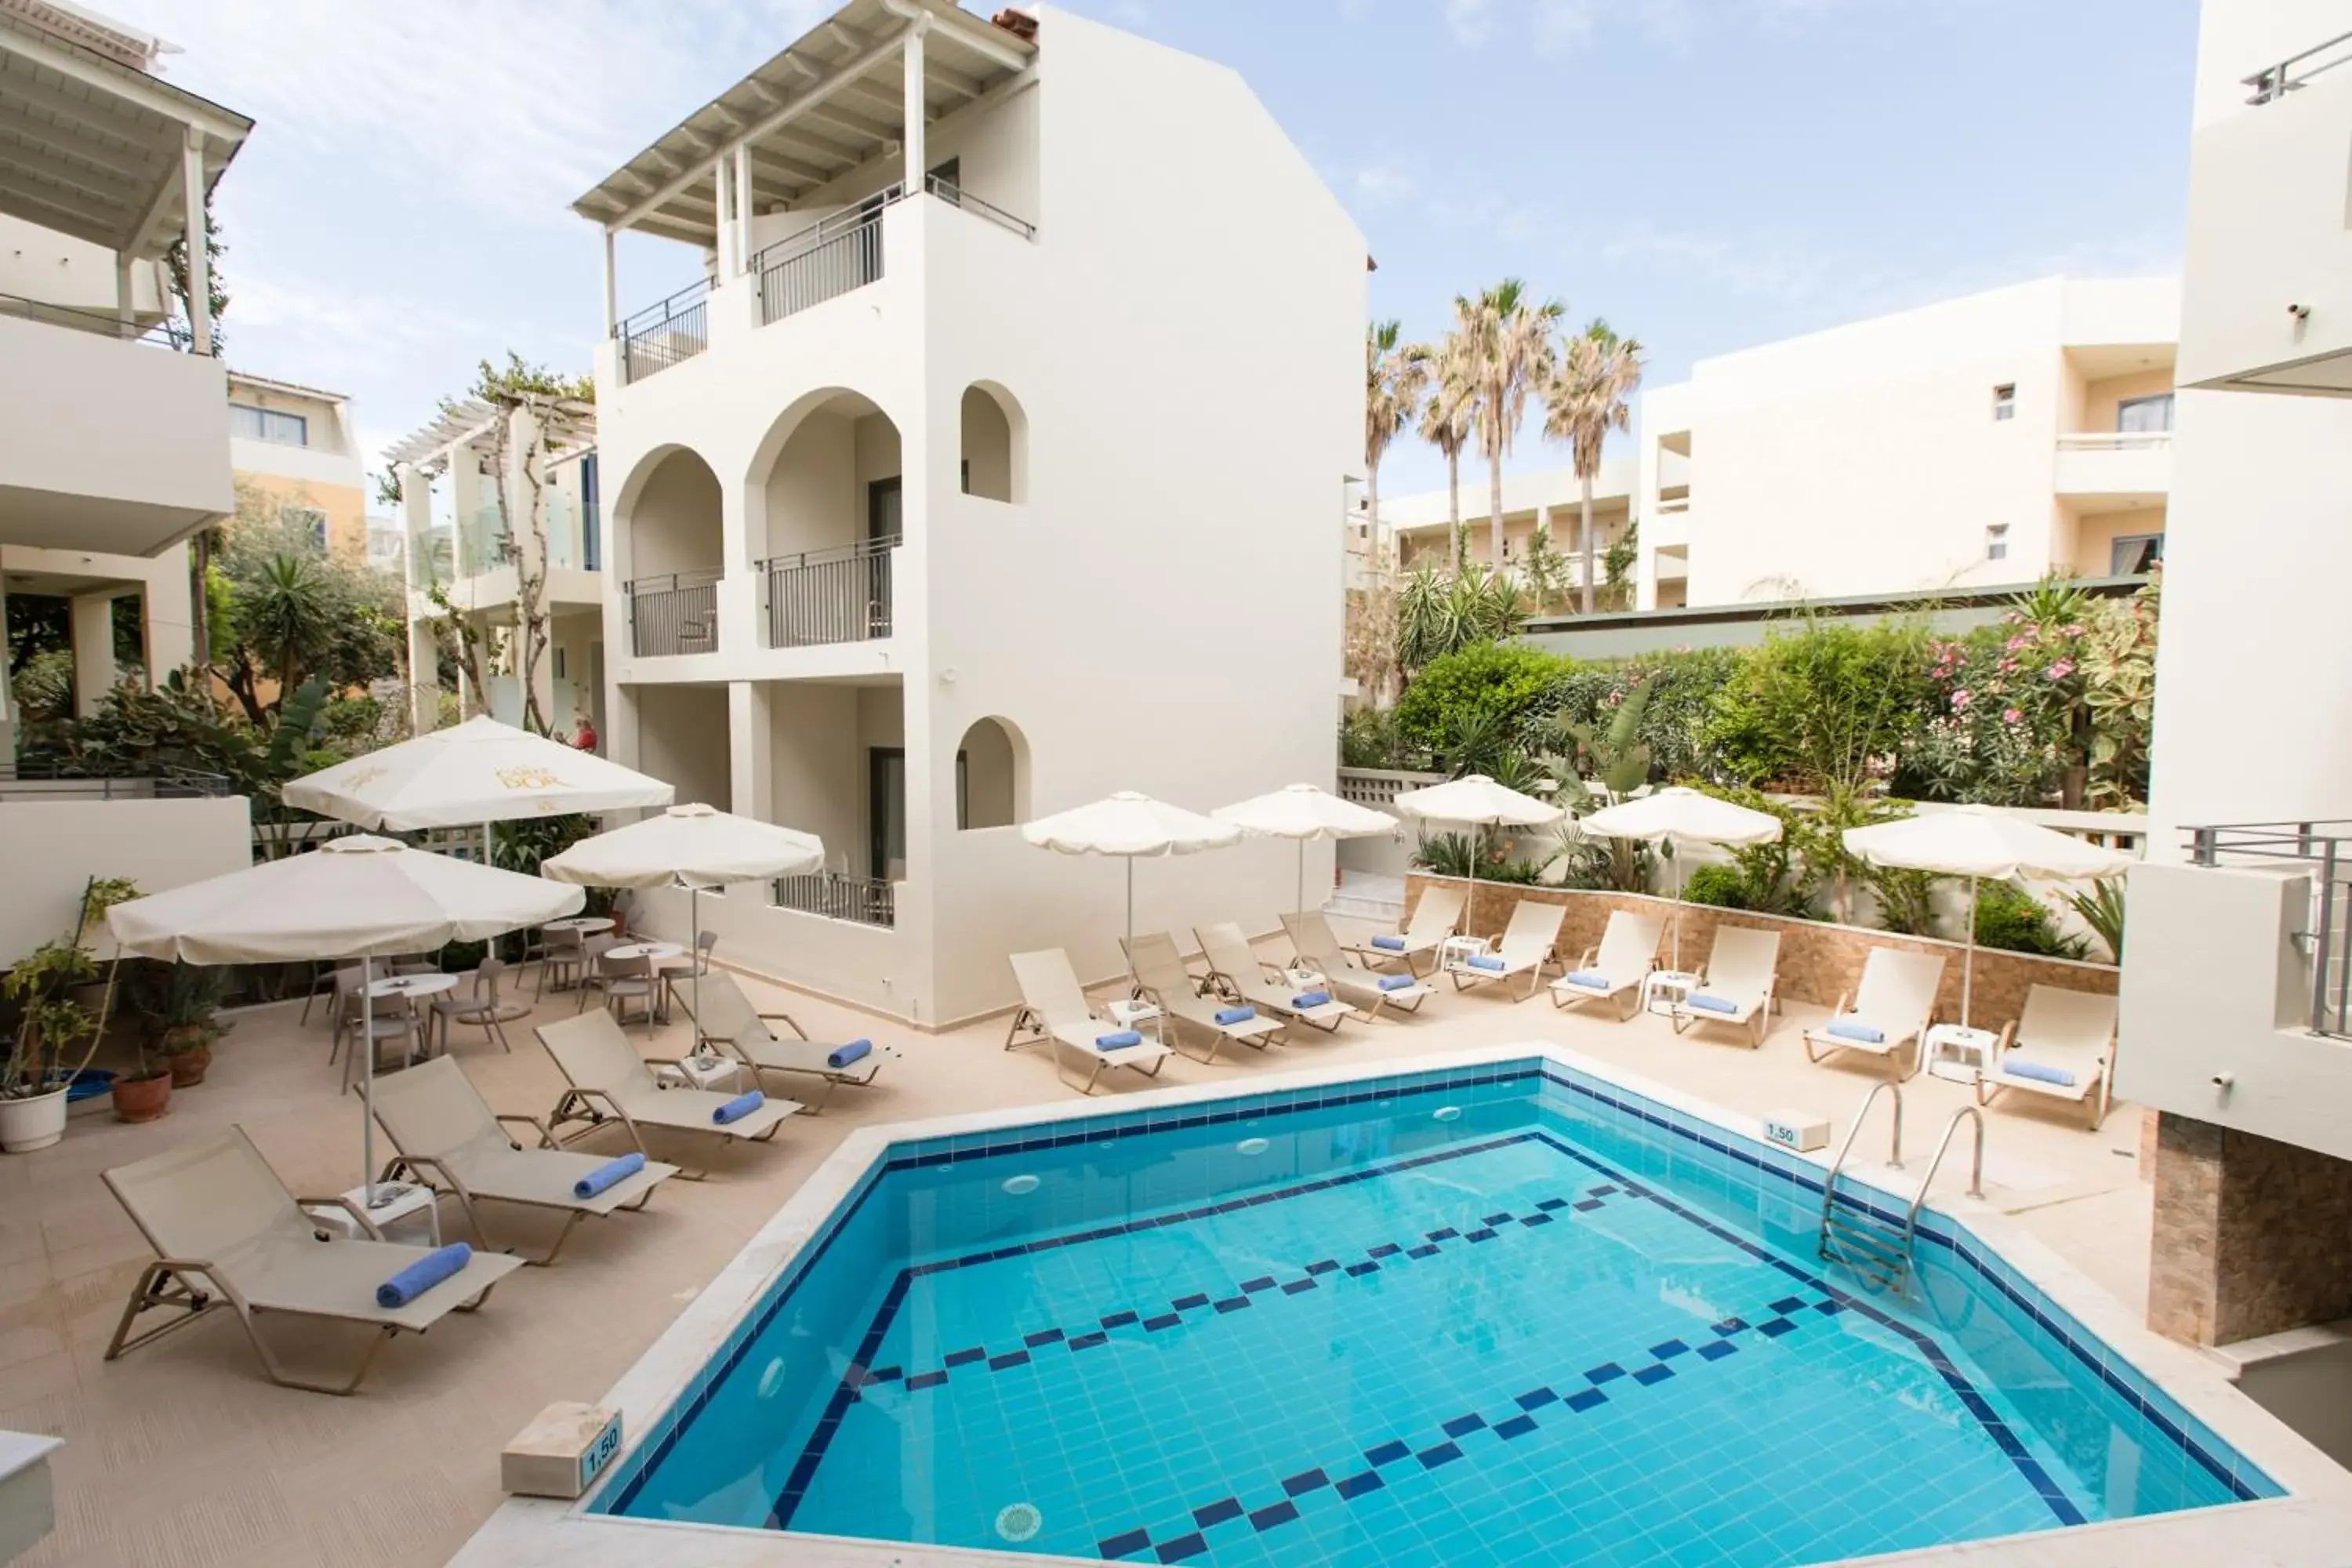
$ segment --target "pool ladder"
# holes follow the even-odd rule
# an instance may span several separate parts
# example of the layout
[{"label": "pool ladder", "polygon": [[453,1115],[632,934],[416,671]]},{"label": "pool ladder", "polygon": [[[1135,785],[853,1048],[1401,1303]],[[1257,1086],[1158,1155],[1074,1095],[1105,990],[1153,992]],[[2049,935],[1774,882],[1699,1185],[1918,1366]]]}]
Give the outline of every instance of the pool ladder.
[{"label": "pool ladder", "polygon": [[1969,1195],[1980,1198],[1985,1129],[1981,1111],[1973,1105],[1962,1107],[1948,1121],[1900,1227],[1864,1208],[1841,1206],[1835,1202],[1839,1177],[1872,1105],[1883,1091],[1892,1099],[1892,1132],[1888,1167],[1901,1170],[1902,1097],[1899,1086],[1890,1080],[1874,1086],[1858,1111],[1825,1179],[1818,1251],[1825,1261],[1843,1264],[1873,1286],[1899,1291],[1910,1278],[1918,1217],[1935,1177],[1964,1118],[1974,1122],[1973,1160]]}]

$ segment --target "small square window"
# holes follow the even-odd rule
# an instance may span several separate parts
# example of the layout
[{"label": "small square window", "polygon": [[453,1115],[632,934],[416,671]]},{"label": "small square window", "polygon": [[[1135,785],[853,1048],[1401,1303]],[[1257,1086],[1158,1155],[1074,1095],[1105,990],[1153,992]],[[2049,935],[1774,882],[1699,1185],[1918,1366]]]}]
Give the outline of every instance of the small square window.
[{"label": "small square window", "polygon": [[2013,420],[2015,415],[2016,389],[2015,384],[2000,384],[1993,387],[1992,418],[1997,421]]},{"label": "small square window", "polygon": [[1989,525],[1986,530],[1986,559],[1990,561],[2006,560],[2009,552],[2008,525]]}]

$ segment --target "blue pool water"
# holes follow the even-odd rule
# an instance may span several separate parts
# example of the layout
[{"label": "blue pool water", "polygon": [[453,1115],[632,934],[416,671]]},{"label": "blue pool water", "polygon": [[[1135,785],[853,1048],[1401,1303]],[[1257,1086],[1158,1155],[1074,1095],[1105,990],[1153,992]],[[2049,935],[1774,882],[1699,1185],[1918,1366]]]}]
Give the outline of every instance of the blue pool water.
[{"label": "blue pool water", "polygon": [[898,1146],[608,1481],[595,1507],[631,1516],[1131,1561],[1245,1564],[1792,1564],[2276,1495],[2278,1489],[1969,1238],[1937,1221],[1921,1232],[1918,1280],[1902,1296],[1874,1290],[1814,1256],[1821,1190],[1804,1164],[1552,1064],[1535,1061]]}]

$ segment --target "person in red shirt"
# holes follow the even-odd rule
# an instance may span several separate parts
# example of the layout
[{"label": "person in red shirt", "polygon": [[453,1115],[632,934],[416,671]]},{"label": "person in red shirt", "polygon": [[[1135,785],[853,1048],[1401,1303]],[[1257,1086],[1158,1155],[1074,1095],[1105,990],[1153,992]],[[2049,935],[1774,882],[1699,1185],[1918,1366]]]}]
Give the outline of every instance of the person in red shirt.
[{"label": "person in red shirt", "polygon": [[598,736],[587,713],[583,711],[575,714],[575,731],[570,743],[576,749],[593,752],[598,746]]}]

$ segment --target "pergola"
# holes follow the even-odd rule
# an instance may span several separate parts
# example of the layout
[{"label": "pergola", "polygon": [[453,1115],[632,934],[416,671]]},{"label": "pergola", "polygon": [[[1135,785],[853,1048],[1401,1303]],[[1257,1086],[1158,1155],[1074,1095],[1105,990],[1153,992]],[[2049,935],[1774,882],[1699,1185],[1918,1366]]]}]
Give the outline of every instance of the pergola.
[{"label": "pergola", "polygon": [[111,250],[116,256],[118,320],[130,320],[131,264],[162,257],[173,242],[187,237],[192,339],[195,353],[213,352],[205,200],[252,129],[252,120],[163,81],[145,68],[167,46],[56,0],[0,0],[0,212]]},{"label": "pergola", "polygon": [[1036,53],[1033,26],[982,20],[946,0],[850,0],[846,5],[633,158],[573,204],[576,212],[604,228],[606,331],[618,321],[613,268],[614,235],[627,229],[696,245],[717,255],[724,276],[740,275],[750,265],[749,215],[787,211],[821,190],[884,160],[903,158],[907,191],[922,190],[927,125],[1001,98],[1025,84]]}]

